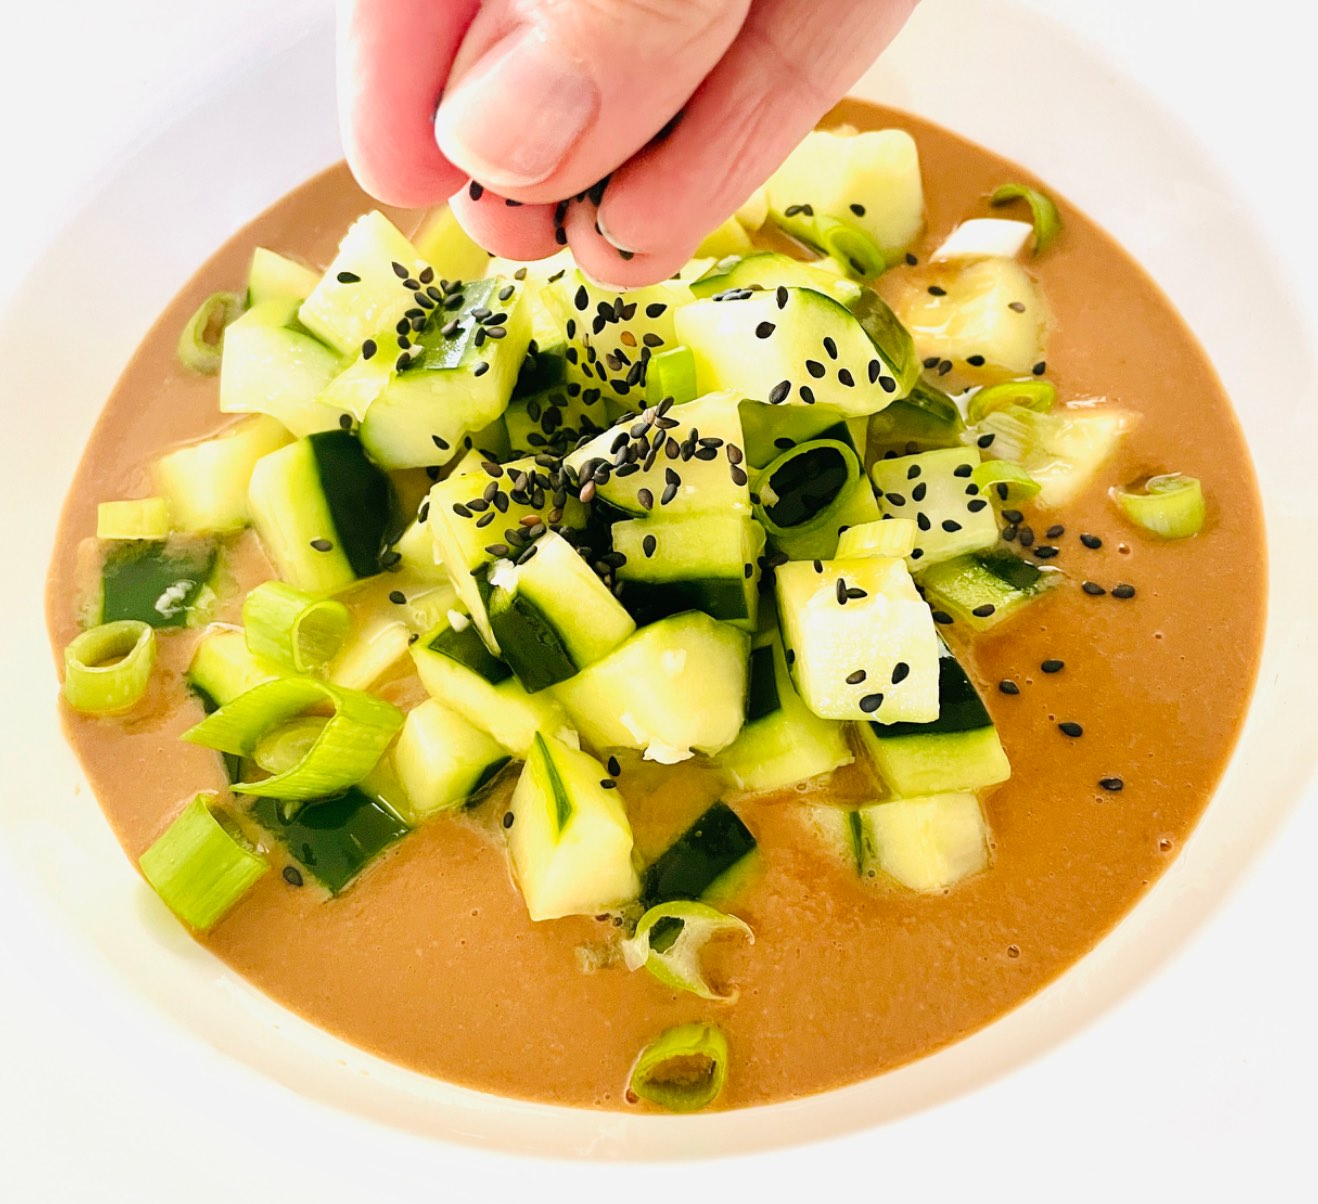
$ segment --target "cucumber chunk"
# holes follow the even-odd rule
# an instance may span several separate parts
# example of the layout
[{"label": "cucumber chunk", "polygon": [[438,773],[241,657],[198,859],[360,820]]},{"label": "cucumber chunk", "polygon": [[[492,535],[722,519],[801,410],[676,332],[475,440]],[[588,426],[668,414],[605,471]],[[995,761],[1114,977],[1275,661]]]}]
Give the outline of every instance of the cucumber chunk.
[{"label": "cucumber chunk", "polygon": [[188,685],[198,696],[208,714],[258,685],[281,675],[279,669],[251,653],[247,646],[245,634],[241,627],[211,626],[201,635],[186,674]]},{"label": "cucumber chunk", "polygon": [[573,915],[594,915],[617,908],[636,899],[640,885],[633,863],[633,836],[619,792],[602,785],[609,777],[603,765],[590,756],[545,734],[536,734],[509,807],[508,847],[514,875],[533,922]]},{"label": "cucumber chunk", "polygon": [[697,298],[705,298],[738,289],[773,290],[780,286],[809,288],[830,295],[846,306],[860,297],[860,286],[853,281],[813,264],[777,253],[761,251],[721,261],[691,284],[692,294]]},{"label": "cucumber chunk", "polygon": [[944,647],[939,661],[938,718],[926,723],[865,723],[858,726],[861,748],[892,795],[903,797],[976,789],[1008,780],[1011,769],[992,720],[972,682],[955,657]]},{"label": "cucumber chunk", "polygon": [[319,400],[341,367],[341,356],[306,331],[296,320],[298,301],[276,297],[254,305],[227,329],[220,371],[219,409],[228,413],[260,413],[272,416],[297,438],[339,426],[342,411]]},{"label": "cucumber chunk", "polygon": [[547,692],[531,696],[518,682],[507,665],[488,650],[472,622],[464,615],[455,612],[411,646],[411,654],[424,687],[433,698],[485,733],[513,756],[525,757],[538,729],[558,736],[572,728],[557,700]]},{"label": "cucumber chunk", "polygon": [[748,476],[735,457],[743,452],[743,438],[736,396],[728,393],[712,393],[668,410],[664,420],[674,425],[646,437],[652,452],[662,437],[664,452],[652,455],[639,451],[637,461],[614,471],[615,443],[626,443],[631,422],[625,419],[572,453],[566,461],[583,482],[594,472],[597,496],[627,516],[644,518],[652,513],[668,517],[714,511],[750,515]]},{"label": "cucumber chunk", "polygon": [[332,594],[380,571],[381,554],[396,535],[399,526],[393,488],[387,475],[367,459],[358,440],[347,431],[331,431],[308,436],[259,459],[251,475],[247,498],[253,525],[281,579],[311,594]]},{"label": "cucumber chunk", "polygon": [[711,514],[693,517],[636,519],[615,523],[612,528],[613,550],[627,558],[617,570],[618,579],[627,583],[622,598],[630,610],[645,622],[694,609],[753,632],[756,626],[759,606],[760,560],[765,540],[763,528],[751,519],[732,514]]},{"label": "cucumber chunk", "polygon": [[1013,616],[1025,605],[1062,579],[1062,574],[1056,570],[1035,565],[1009,552],[990,552],[960,557],[934,566],[919,574],[919,584],[930,603],[977,631],[984,631]]},{"label": "cucumber chunk", "polygon": [[881,512],[894,518],[913,518],[917,524],[916,544],[907,560],[913,571],[968,553],[991,548],[998,542],[997,518],[991,504],[971,478],[981,459],[974,448],[948,448],[876,461],[870,469]]},{"label": "cucumber chunk", "polygon": [[746,463],[756,469],[761,469],[795,446],[816,439],[829,439],[847,444],[863,461],[866,449],[867,418],[847,418],[837,411],[821,406],[777,406],[751,401],[742,401],[738,408],[745,441]]},{"label": "cucumber chunk", "polygon": [[248,487],[256,462],[292,441],[284,426],[269,417],[260,416],[242,421],[210,439],[165,454],[152,463],[151,474],[155,490],[167,500],[173,530],[184,532],[225,532],[243,529],[249,522]]},{"label": "cucumber chunk", "polygon": [[776,569],[776,592],[780,627],[797,688],[809,709],[821,718],[929,722],[938,716],[938,672],[939,643],[931,612],[917,592],[903,561],[875,557],[858,559],[787,563]]},{"label": "cucumber chunk", "polygon": [[646,909],[665,902],[700,899],[727,881],[736,870],[756,855],[756,840],[739,816],[722,801],[713,804],[667,849],[644,870],[641,886],[641,896]]},{"label": "cucumber chunk", "polygon": [[677,335],[695,356],[698,384],[703,391],[731,390],[740,398],[776,405],[823,405],[850,417],[873,414],[909,391],[920,371],[908,336],[881,300],[866,289],[851,310],[814,289],[784,286],[772,291],[723,293],[723,300],[698,300],[677,313]]},{"label": "cucumber chunk", "polygon": [[989,859],[987,829],[978,799],[971,793],[947,793],[880,803],[860,810],[877,868],[901,885],[918,892],[941,892],[988,867]]},{"label": "cucumber chunk", "polygon": [[[766,186],[770,217],[786,231],[832,255],[860,258],[852,267],[861,278],[876,275],[915,242],[924,225],[924,200],[918,152],[914,139],[902,129],[890,129],[857,133],[822,130],[810,132],[773,175]],[[855,242],[837,234],[838,226],[857,237]],[[875,259],[865,253],[866,243],[878,253]]]},{"label": "cucumber chunk", "polygon": [[802,701],[793,684],[780,640],[775,629],[751,653],[746,723],[735,742],[718,755],[718,762],[742,791],[774,791],[830,772],[853,761],[842,724],[816,716]]},{"label": "cucumber chunk", "polygon": [[642,750],[646,758],[668,764],[689,758],[693,751],[714,754],[734,741],[744,721],[750,635],[697,611],[669,617],[639,630],[611,654],[554,689],[585,740],[597,749],[622,747]]},{"label": "cucumber chunk", "polygon": [[394,769],[405,792],[408,804],[405,818],[414,825],[441,811],[461,807],[509,761],[509,755],[487,733],[469,723],[458,714],[432,699],[425,701],[408,713],[393,753]]},{"label": "cucumber chunk", "polygon": [[418,254],[433,267],[437,275],[450,281],[478,280],[489,273],[490,254],[469,236],[457,220],[450,207],[446,204],[437,207],[428,215],[415,235],[414,243]]},{"label": "cucumber chunk", "polygon": [[[426,326],[408,337],[406,349],[400,354],[398,337],[377,336],[377,350],[368,362],[363,356],[348,373],[363,378],[377,372],[381,384],[361,423],[360,438],[373,459],[387,468],[423,467],[444,458],[437,453],[460,446],[463,436],[480,430],[498,419],[509,402],[531,338],[530,308],[525,288],[501,277],[470,282],[452,296],[462,298],[459,307],[426,310]],[[343,386],[329,390],[333,397]]]},{"label": "cucumber chunk", "polygon": [[567,382],[569,394],[592,406],[602,399],[627,411],[639,409],[644,402],[646,364],[652,355],[676,345],[674,315],[692,299],[689,285],[673,280],[621,293],[596,284],[573,267],[549,283],[543,295],[545,303],[557,319],[567,341]]},{"label": "cucumber chunk", "polygon": [[534,542],[516,565],[506,560],[495,561],[488,576],[492,589],[488,605],[491,626],[504,659],[527,690],[534,693],[559,682],[603,658],[621,644],[637,628],[634,620],[572,545],[555,532],[547,532]]},{"label": "cucumber chunk", "polygon": [[320,278],[317,272],[294,260],[263,247],[256,247],[253,253],[248,272],[246,303],[249,308],[271,301],[301,303],[316,286]]},{"label": "cucumber chunk", "polygon": [[900,455],[940,448],[951,448],[962,446],[965,423],[958,405],[946,393],[924,380],[918,380],[905,398],[893,402],[882,411],[869,418],[868,440],[880,456],[891,451]]},{"label": "cucumber chunk", "polygon": [[[366,340],[395,327],[406,311],[415,306],[414,289],[406,287],[409,280],[416,280],[427,266],[409,240],[379,211],[371,211],[356,220],[346,233],[329,268],[299,308],[297,317],[304,327],[342,355],[357,355]],[[395,267],[403,269],[401,276]]]},{"label": "cucumber chunk", "polygon": [[219,561],[216,544],[212,540],[176,538],[164,542],[118,541],[107,544],[101,571],[99,623],[136,619],[156,628],[178,628],[197,623],[215,601],[214,583]]},{"label": "cucumber chunk", "polygon": [[563,385],[556,385],[511,401],[504,415],[511,451],[520,455],[533,455],[545,452],[562,455],[574,449],[580,440],[597,435],[607,425],[602,405],[588,406],[577,397],[571,397]]},{"label": "cucumber chunk", "polygon": [[357,786],[336,797],[303,805],[290,819],[280,801],[269,798],[257,798],[250,807],[253,818],[285,846],[290,855],[315,879],[334,896],[346,889],[372,861],[411,830],[385,799]]}]

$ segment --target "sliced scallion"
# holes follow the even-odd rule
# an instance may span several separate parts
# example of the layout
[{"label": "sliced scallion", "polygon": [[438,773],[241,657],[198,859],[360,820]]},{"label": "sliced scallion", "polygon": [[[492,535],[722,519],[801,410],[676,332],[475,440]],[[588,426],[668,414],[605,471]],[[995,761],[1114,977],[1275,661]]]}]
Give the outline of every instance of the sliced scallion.
[{"label": "sliced scallion", "polygon": [[207,298],[188,321],[180,336],[177,347],[178,358],[187,368],[204,375],[213,375],[219,371],[225,330],[244,310],[243,298],[237,293],[219,292]]},{"label": "sliced scallion", "polygon": [[1033,477],[1017,464],[1003,460],[989,460],[981,463],[972,470],[971,481],[978,486],[981,493],[989,496],[1000,503],[1024,501],[1034,497],[1040,492],[1041,486]]},{"label": "sliced scallion", "polygon": [[170,532],[170,515],[167,501],[161,497],[150,497],[140,499],[99,502],[97,514],[97,538],[104,540],[143,540],[156,542],[165,540]]},{"label": "sliced scallion", "polygon": [[696,1112],[712,1103],[721,1092],[726,1080],[729,1052],[726,1038],[719,1028],[709,1024],[693,1023],[669,1029],[643,1050],[632,1071],[630,1086],[634,1094],[673,1112]]},{"label": "sliced scallion", "polygon": [[351,613],[341,601],[317,598],[276,580],[257,585],[245,598],[242,611],[249,651],[281,667],[303,674],[319,668],[337,655],[351,628]]},{"label": "sliced scallion", "polygon": [[231,701],[183,734],[183,739],[222,752],[254,758],[257,748],[295,718],[302,717],[313,708],[331,707],[332,713],[302,756],[282,771],[260,781],[235,783],[234,791],[295,802],[326,797],[358,783],[370,772],[402,725],[403,715],[395,706],[362,692],[343,688],[309,677],[290,677],[264,682]]},{"label": "sliced scallion", "polygon": [[989,199],[991,206],[998,207],[1019,199],[1025,200],[1031,211],[1034,228],[1034,255],[1041,254],[1059,233],[1062,225],[1059,212],[1054,202],[1044,193],[1027,185],[1019,183],[1007,183],[996,189]]},{"label": "sliced scallion", "polygon": [[1113,499],[1125,516],[1142,528],[1165,539],[1187,538],[1196,534],[1202,529],[1206,515],[1206,504],[1200,480],[1184,474],[1172,473],[1150,477],[1142,487],[1115,487],[1111,492]]},{"label": "sliced scallion", "polygon": [[1051,410],[1056,400],[1057,390],[1049,381],[1036,379],[1006,381],[979,389],[971,396],[967,404],[967,419],[970,424],[977,424],[989,413],[1015,405],[1036,412],[1046,413]]},{"label": "sliced scallion", "polygon": [[199,793],[140,858],[140,869],[150,885],[177,916],[195,929],[205,931],[221,919],[269,869],[267,862],[230,831],[210,808],[214,797]]},{"label": "sliced scallion", "polygon": [[655,405],[669,397],[676,405],[695,399],[698,393],[694,356],[688,347],[678,346],[653,356],[648,362],[646,373],[646,396],[648,404]]},{"label": "sliced scallion", "polygon": [[886,518],[848,528],[839,535],[836,559],[881,557],[904,558],[914,550],[918,526],[914,520],[897,518]]},{"label": "sliced scallion", "polygon": [[698,901],[680,900],[653,906],[642,917],[632,938],[623,943],[623,956],[628,969],[634,970],[643,966],[660,982],[675,989],[692,993],[706,1000],[730,1002],[737,998],[736,989],[721,993],[714,990],[703,976],[700,956],[709,941],[722,934],[739,933],[754,943],[753,931],[744,921]]},{"label": "sliced scallion", "polygon": [[883,273],[887,265],[883,253],[870,237],[852,225],[834,218],[816,215],[809,241],[858,279],[869,280]]},{"label": "sliced scallion", "polygon": [[156,656],[155,632],[148,624],[135,620],[119,620],[94,627],[82,633],[69,643],[64,650],[65,676],[63,686],[64,697],[70,706],[82,713],[107,714],[125,710],[139,701],[146,691]]}]

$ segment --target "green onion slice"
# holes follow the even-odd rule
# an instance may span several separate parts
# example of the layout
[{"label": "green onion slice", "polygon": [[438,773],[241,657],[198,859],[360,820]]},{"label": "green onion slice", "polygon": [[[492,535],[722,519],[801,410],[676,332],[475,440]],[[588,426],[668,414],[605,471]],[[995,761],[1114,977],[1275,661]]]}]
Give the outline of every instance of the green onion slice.
[{"label": "green onion slice", "polygon": [[333,711],[301,757],[273,776],[254,782],[234,783],[234,791],[295,802],[326,797],[358,783],[369,773],[404,722],[399,708],[363,692],[346,689],[309,677],[288,677],[265,682],[237,697],[182,734],[186,740],[218,751],[254,759],[259,745],[268,761],[277,755],[270,751],[279,731],[314,707],[329,706]]},{"label": "green onion slice", "polygon": [[177,353],[184,366],[202,375],[214,375],[220,369],[225,329],[244,312],[243,298],[237,293],[219,292],[207,298],[189,320],[179,338]]},{"label": "green onion slice", "polygon": [[782,453],[764,468],[753,486],[760,499],[754,508],[755,515],[771,535],[780,536],[791,533],[837,526],[834,516],[845,504],[864,479],[859,459],[854,449],[847,444],[834,439],[817,439],[799,443]]},{"label": "green onion slice", "polygon": [[859,280],[870,280],[882,274],[888,264],[880,249],[869,236],[848,223],[825,216],[817,216],[814,220],[814,227],[808,240]]},{"label": "green onion slice", "polygon": [[1016,183],[1008,183],[999,187],[989,198],[990,206],[999,207],[1019,199],[1026,201],[1031,211],[1034,228],[1034,255],[1041,254],[1059,233],[1062,225],[1059,212],[1053,201],[1045,194],[1027,185]]},{"label": "green onion slice", "polygon": [[222,918],[269,869],[267,862],[226,826],[211,808],[214,796],[199,793],[140,858],[141,872],[159,896],[181,920],[198,930],[206,931]]},{"label": "green onion slice", "polygon": [[710,940],[722,934],[741,933],[753,944],[753,931],[744,921],[698,901],[680,900],[661,904],[651,908],[643,915],[632,938],[622,944],[623,957],[628,969],[635,970],[643,966],[664,985],[713,1001],[732,1002],[738,997],[736,989],[723,993],[716,992],[705,979],[701,966],[701,953]]},{"label": "green onion slice", "polygon": [[248,648],[251,653],[298,673],[306,673],[321,667],[337,654],[348,635],[351,625],[350,611],[341,601],[317,598],[276,580],[260,584],[247,595],[242,610]]},{"label": "green onion slice", "polygon": [[82,633],[69,643],[64,650],[65,676],[63,686],[64,697],[70,706],[83,713],[105,714],[123,711],[137,703],[145,694],[156,657],[155,631],[147,623],[136,620],[119,620],[94,627]]},{"label": "green onion slice", "polygon": [[917,527],[915,520],[896,518],[886,518],[881,520],[864,523],[848,528],[839,535],[836,559],[881,557],[904,558],[910,555],[915,546]]},{"label": "green onion slice", "polygon": [[161,497],[150,497],[139,499],[103,502],[98,504],[97,521],[97,537],[102,540],[129,540],[164,541],[170,533],[170,518],[167,500]]},{"label": "green onion slice", "polygon": [[972,472],[971,481],[979,487],[981,493],[989,496],[1000,503],[1024,501],[1036,496],[1041,491],[1041,485],[1017,464],[1003,460],[990,460],[977,465]]},{"label": "green onion slice", "polygon": [[698,394],[694,357],[689,347],[678,346],[653,356],[648,362],[646,373],[646,399],[648,405],[655,405],[667,398],[678,404],[694,400]]},{"label": "green onion slice", "polygon": [[727,1076],[728,1047],[726,1038],[720,1029],[710,1024],[692,1023],[669,1029],[642,1051],[632,1071],[630,1086],[634,1094],[673,1112],[696,1112],[712,1103],[722,1091]]},{"label": "green onion slice", "polygon": [[978,424],[987,414],[1012,406],[1018,406],[1036,412],[1045,413],[1051,410],[1056,400],[1057,392],[1055,386],[1048,381],[1035,378],[1027,380],[1013,380],[987,386],[976,391],[967,402],[967,419],[970,424]]},{"label": "green onion slice", "polygon": [[1150,477],[1141,488],[1116,486],[1111,492],[1113,499],[1125,516],[1142,528],[1167,540],[1194,536],[1202,529],[1206,515],[1206,504],[1200,480],[1183,474],[1173,473]]}]

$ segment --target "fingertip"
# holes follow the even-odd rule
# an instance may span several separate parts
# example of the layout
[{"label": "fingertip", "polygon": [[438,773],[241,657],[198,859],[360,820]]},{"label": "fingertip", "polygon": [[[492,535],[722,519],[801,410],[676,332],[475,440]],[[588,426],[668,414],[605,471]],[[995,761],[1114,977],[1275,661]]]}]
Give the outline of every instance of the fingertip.
[{"label": "fingertip", "polygon": [[563,224],[574,259],[585,274],[601,284],[619,289],[643,287],[671,277],[683,267],[689,258],[691,246],[678,242],[644,251],[634,251],[614,245],[602,232],[597,223],[595,206],[586,201],[571,206]]},{"label": "fingertip", "polygon": [[560,249],[555,240],[552,206],[509,204],[507,200],[487,188],[474,197],[471,187],[464,186],[451,196],[449,203],[456,219],[472,239],[492,253],[513,260],[529,262],[546,258]]}]

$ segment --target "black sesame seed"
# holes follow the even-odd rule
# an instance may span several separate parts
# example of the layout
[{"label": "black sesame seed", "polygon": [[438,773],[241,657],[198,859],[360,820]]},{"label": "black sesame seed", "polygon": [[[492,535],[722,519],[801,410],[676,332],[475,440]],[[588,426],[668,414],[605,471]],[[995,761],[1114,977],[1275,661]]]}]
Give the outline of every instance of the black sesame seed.
[{"label": "black sesame seed", "polygon": [[391,267],[395,275],[401,280],[407,279],[410,274],[407,268],[397,262],[391,262]]},{"label": "black sesame seed", "polygon": [[769,338],[774,332],[776,328],[774,323],[766,321],[762,321],[756,326],[755,331],[756,337],[763,339]]},{"label": "black sesame seed", "polygon": [[[771,404],[781,404],[787,397],[791,390],[791,383],[785,380],[780,382],[769,391],[768,400]],[[788,446],[792,445],[789,440]]]},{"label": "black sesame seed", "polygon": [[934,285],[928,287],[928,293],[933,296],[938,297],[946,296],[946,290],[940,286]]},{"label": "black sesame seed", "polygon": [[847,684],[852,685],[860,684],[865,681],[867,674],[865,669],[858,669],[847,676],[845,680]]},{"label": "black sesame seed", "polygon": [[860,709],[867,714],[875,712],[882,704],[885,696],[881,693],[876,693],[863,696],[859,701]]},{"label": "black sesame seed", "polygon": [[1045,537],[1049,539],[1056,539],[1065,534],[1065,527],[1060,524],[1054,524],[1045,531]]},{"label": "black sesame seed", "polygon": [[295,887],[301,887],[304,882],[302,874],[295,866],[289,865],[284,868],[282,872],[282,876],[289,885]]},{"label": "black sesame seed", "polygon": [[911,499],[917,503],[922,502],[927,495],[927,483],[922,481],[915,485],[911,492]]},{"label": "black sesame seed", "polygon": [[1103,542],[1101,538],[1095,535],[1088,533],[1082,533],[1079,538],[1081,543],[1087,548],[1092,549],[1096,549],[1101,548]]},{"label": "black sesame seed", "polygon": [[1018,539],[1021,546],[1027,548],[1031,547],[1034,543],[1035,539],[1035,535],[1031,527],[1027,526],[1021,526],[1019,532]]},{"label": "black sesame seed", "polygon": [[353,422],[351,414],[344,413],[339,415],[338,423],[339,427],[344,430],[351,430]]},{"label": "black sesame seed", "polygon": [[375,354],[377,350],[377,345],[374,339],[366,339],[362,346],[362,356],[364,360],[370,360]]},{"label": "black sesame seed", "polygon": [[504,814],[502,821],[502,825],[505,829],[509,829],[514,825],[515,819],[514,813],[509,811]]},{"label": "black sesame seed", "polygon": [[984,603],[972,609],[971,614],[976,617],[983,618],[987,618],[994,614],[996,609],[994,605],[990,603]]},{"label": "black sesame seed", "polygon": [[333,544],[329,540],[322,538],[317,538],[310,541],[310,546],[315,550],[319,552],[328,552],[332,550]]},{"label": "black sesame seed", "polygon": [[1053,658],[1049,658],[1041,662],[1040,669],[1046,674],[1054,674],[1059,672],[1065,667],[1063,661]]},{"label": "black sesame seed", "polygon": [[652,509],[654,502],[653,494],[650,489],[643,487],[637,490],[637,499],[640,505],[647,511]]},{"label": "black sesame seed", "polygon": [[342,284],[352,284],[360,282],[360,276],[350,271],[340,271],[336,277],[337,281]]},{"label": "black sesame seed", "polygon": [[836,582],[835,594],[837,602],[841,605],[845,605],[848,598],[848,590],[844,578],[839,577]]},{"label": "black sesame seed", "polygon": [[1050,545],[1041,545],[1034,549],[1034,555],[1040,559],[1050,559],[1056,557],[1059,551],[1057,547]]},{"label": "black sesame seed", "polygon": [[730,475],[733,483],[739,487],[744,486],[748,483],[748,475],[739,467],[734,465],[730,469]]},{"label": "black sesame seed", "polygon": [[941,526],[944,531],[948,533],[954,533],[962,530],[962,525],[957,521],[950,519],[946,519],[941,521]]},{"label": "black sesame seed", "polygon": [[1084,593],[1093,596],[1102,596],[1107,592],[1103,586],[1093,581],[1087,580],[1083,582],[1081,587]]},{"label": "black sesame seed", "polygon": [[803,402],[810,405],[815,404],[815,396],[811,387],[807,385],[801,385],[799,388],[799,394]]},{"label": "black sesame seed", "polygon": [[[982,498],[974,498],[966,504],[968,512],[972,513],[976,513],[986,508],[989,502]],[[976,487],[971,486],[972,489]]]},{"label": "black sesame seed", "polygon": [[1019,695],[1020,691],[1019,686],[1013,681],[1009,679],[1004,679],[998,683],[998,687],[1001,693],[1005,695],[1014,696]]},{"label": "black sesame seed", "polygon": [[1018,532],[1018,528],[1016,524],[1009,524],[1004,526],[1001,532],[1002,539],[1007,542],[1012,542],[1016,537]]},{"label": "black sesame seed", "polygon": [[1113,776],[1100,779],[1098,785],[1103,789],[1110,792],[1120,792],[1124,787],[1124,780],[1120,777]]},{"label": "black sesame seed", "polygon": [[807,372],[813,377],[817,379],[821,378],[825,375],[826,370],[823,364],[813,359],[806,359],[805,364]]},{"label": "black sesame seed", "polygon": [[986,361],[983,355],[976,354],[967,357],[966,362],[969,366],[980,367],[984,365]]},{"label": "black sesame seed", "polygon": [[992,445],[996,437],[994,433],[988,433],[979,437],[976,441],[977,446],[981,449],[986,449]]},{"label": "black sesame seed", "polygon": [[1046,362],[1040,361],[1033,365],[1032,370],[1033,375],[1038,376],[1044,375],[1046,371]]},{"label": "black sesame seed", "polygon": [[1078,738],[1083,735],[1083,729],[1080,724],[1072,721],[1063,721],[1058,724],[1059,729],[1067,736],[1073,738]]},{"label": "black sesame seed", "polygon": [[1014,509],[1003,509],[1002,516],[1008,523],[1020,524],[1023,520],[1023,515],[1021,511]]},{"label": "black sesame seed", "polygon": [[1136,592],[1134,587],[1125,583],[1120,583],[1111,590],[1112,597],[1120,599],[1129,599],[1134,597]]},{"label": "black sesame seed", "polygon": [[822,574],[823,568],[822,560],[816,559],[812,562],[814,571],[818,574]]},{"label": "black sesame seed", "polygon": [[1026,307],[1024,303],[1020,301],[1013,301],[1008,304],[1008,308],[1012,311],[1018,313],[1022,313],[1026,312]]},{"label": "black sesame seed", "polygon": [[932,616],[935,622],[941,625],[948,625],[953,623],[953,617],[945,611],[939,610],[932,610]]}]

